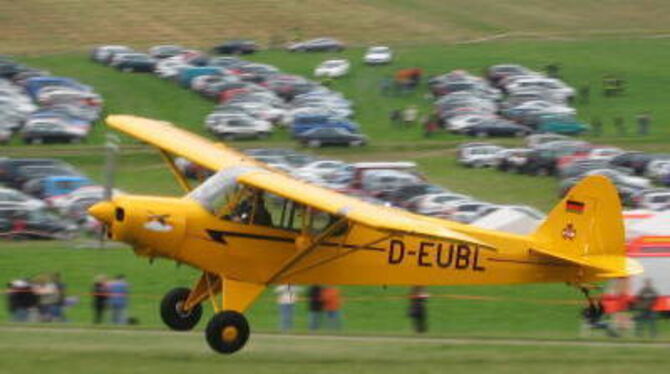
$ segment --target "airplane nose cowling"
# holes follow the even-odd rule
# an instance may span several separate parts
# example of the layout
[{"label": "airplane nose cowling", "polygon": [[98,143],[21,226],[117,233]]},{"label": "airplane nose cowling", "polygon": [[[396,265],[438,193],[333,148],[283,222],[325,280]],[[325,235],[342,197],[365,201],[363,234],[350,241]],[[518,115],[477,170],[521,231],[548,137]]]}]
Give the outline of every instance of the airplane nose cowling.
[{"label": "airplane nose cowling", "polygon": [[100,221],[106,224],[111,224],[114,217],[115,208],[114,204],[108,201],[103,201],[95,204],[88,209],[88,213]]}]

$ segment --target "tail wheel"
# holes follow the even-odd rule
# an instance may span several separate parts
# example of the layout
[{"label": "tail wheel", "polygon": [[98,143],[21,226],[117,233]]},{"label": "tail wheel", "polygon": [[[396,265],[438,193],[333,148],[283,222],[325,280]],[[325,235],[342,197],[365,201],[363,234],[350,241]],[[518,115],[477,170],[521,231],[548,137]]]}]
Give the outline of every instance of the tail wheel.
[{"label": "tail wheel", "polygon": [[243,314],[230,310],[215,314],[210,321],[206,329],[206,338],[209,345],[214,351],[225,354],[231,354],[241,349],[247,342],[250,332],[249,326],[247,321]]},{"label": "tail wheel", "polygon": [[202,306],[199,304],[194,307],[189,311],[184,311],[183,306],[191,291],[187,288],[174,288],[165,295],[161,303],[160,312],[162,320],[170,329],[180,331],[187,331],[193,329],[197,324],[201,318],[202,314]]}]

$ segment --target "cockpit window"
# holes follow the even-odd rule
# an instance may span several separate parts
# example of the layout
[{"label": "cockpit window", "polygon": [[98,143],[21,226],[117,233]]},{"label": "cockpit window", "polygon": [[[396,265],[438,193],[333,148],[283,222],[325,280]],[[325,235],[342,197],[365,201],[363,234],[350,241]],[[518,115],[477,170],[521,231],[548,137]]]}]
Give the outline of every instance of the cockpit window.
[{"label": "cockpit window", "polygon": [[[237,177],[241,174],[247,172],[253,168],[238,168],[223,170],[215,174],[187,196],[199,203],[212,214],[224,220],[228,220],[247,224],[268,226],[283,230],[298,232],[305,230],[312,234],[319,234],[327,229],[339,219],[335,216],[306,206],[297,202],[251,187],[237,183]],[[333,234],[338,235],[346,231],[346,227]]]}]

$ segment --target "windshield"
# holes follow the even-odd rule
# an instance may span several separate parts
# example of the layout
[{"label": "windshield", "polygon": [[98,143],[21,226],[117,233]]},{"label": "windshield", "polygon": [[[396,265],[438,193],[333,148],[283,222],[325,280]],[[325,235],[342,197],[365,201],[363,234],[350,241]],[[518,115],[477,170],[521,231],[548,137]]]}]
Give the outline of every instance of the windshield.
[{"label": "windshield", "polygon": [[210,213],[217,214],[222,211],[233,198],[237,192],[241,189],[237,181],[237,177],[242,174],[258,168],[251,167],[239,167],[221,170],[212,176],[190,193],[187,197],[197,202]]}]

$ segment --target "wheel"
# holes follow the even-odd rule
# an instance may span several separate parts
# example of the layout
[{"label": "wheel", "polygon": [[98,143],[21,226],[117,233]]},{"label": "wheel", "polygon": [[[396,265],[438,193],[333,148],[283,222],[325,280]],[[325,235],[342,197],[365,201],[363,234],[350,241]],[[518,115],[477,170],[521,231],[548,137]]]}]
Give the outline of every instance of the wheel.
[{"label": "wheel", "polygon": [[354,141],[350,141],[348,145],[351,147],[356,147],[361,146],[363,145],[363,141],[359,140],[352,140]]},{"label": "wheel", "polygon": [[233,141],[235,140],[235,136],[232,134],[224,134],[220,137],[224,140],[227,141]]},{"label": "wheel", "polygon": [[71,138],[69,142],[72,144],[77,144],[81,143],[81,138]]},{"label": "wheel", "polygon": [[192,308],[192,310],[188,312],[182,310],[183,305],[190,293],[190,289],[181,287],[170,290],[162,299],[160,307],[160,313],[162,321],[172,330],[183,331],[187,331],[195,327],[201,318],[202,314],[202,306],[199,304]]},{"label": "wheel", "polygon": [[484,138],[488,136],[488,134],[484,131],[479,131],[475,133],[476,137],[480,138]]},{"label": "wheel", "polygon": [[130,67],[123,67],[121,70],[122,72],[129,73],[134,71],[134,69]]},{"label": "wheel", "polygon": [[225,354],[231,354],[241,349],[246,343],[248,339],[250,331],[248,323],[245,317],[240,313],[233,311],[224,311],[214,315],[208,324],[206,330],[206,339],[209,345],[214,351]]},{"label": "wheel", "polygon": [[258,139],[265,139],[269,138],[270,134],[266,132],[259,132],[257,136]]},{"label": "wheel", "polygon": [[30,141],[31,144],[35,144],[36,145],[41,144],[43,143],[43,139],[41,138],[32,138]]},{"label": "wheel", "polygon": [[513,135],[516,137],[520,137],[518,138],[526,136],[526,132],[524,131],[518,131]]},{"label": "wheel", "polygon": [[311,140],[307,143],[308,147],[314,148],[317,148],[321,146],[321,142],[318,140]]}]

